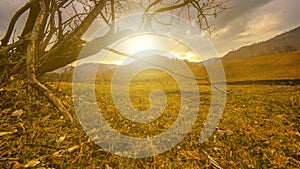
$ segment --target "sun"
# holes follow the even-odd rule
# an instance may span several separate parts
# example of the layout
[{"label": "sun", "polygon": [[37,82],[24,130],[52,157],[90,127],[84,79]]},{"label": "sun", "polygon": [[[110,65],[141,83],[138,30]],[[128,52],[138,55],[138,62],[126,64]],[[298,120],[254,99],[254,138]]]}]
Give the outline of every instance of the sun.
[{"label": "sun", "polygon": [[120,65],[124,62],[121,60],[116,60],[112,62],[114,63],[112,64],[119,65]]},{"label": "sun", "polygon": [[155,50],[160,51],[162,52],[162,56],[165,56],[171,58],[185,59],[189,60],[195,58],[195,53],[189,48],[179,40],[168,37],[164,35],[151,33],[139,33],[130,36],[122,40],[115,45],[114,44],[113,48],[121,53],[127,54],[125,55],[120,54],[111,52],[109,56],[113,56],[114,59],[110,59],[110,63],[111,61],[114,64],[120,65],[129,63],[135,60],[136,59],[130,59],[127,57],[129,57],[140,52],[143,52],[149,50]]},{"label": "sun", "polygon": [[154,49],[158,48],[158,44],[160,43],[161,39],[155,35],[147,34],[143,34],[139,35],[136,35],[132,36],[124,41],[121,45],[119,46],[123,48],[123,51],[129,54],[130,54],[145,50]]},{"label": "sun", "polygon": [[189,52],[189,53],[186,54],[186,59],[190,59],[193,55],[193,54]]}]

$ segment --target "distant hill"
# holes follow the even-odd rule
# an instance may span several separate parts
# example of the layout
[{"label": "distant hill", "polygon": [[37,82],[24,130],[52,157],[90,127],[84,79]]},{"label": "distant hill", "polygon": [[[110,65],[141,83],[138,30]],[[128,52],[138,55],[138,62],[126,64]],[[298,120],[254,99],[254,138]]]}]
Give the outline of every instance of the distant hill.
[{"label": "distant hill", "polygon": [[249,57],[258,56],[262,56],[274,54],[285,53],[300,50],[300,27],[297,27],[297,28],[281,34],[275,37],[263,42],[261,42],[247,46],[242,47],[237,50],[233,51],[231,51],[225,55],[225,56],[221,59],[225,61],[229,60],[244,59]]},{"label": "distant hill", "polygon": [[[117,65],[111,64],[105,64],[89,63],[85,63],[85,64],[78,65],[76,69],[82,73],[80,74],[85,74],[87,75],[92,73],[93,72],[97,71],[98,74],[104,72],[108,70],[114,69],[118,66]],[[60,68],[53,71],[54,73],[58,73],[60,74],[65,72],[71,69],[74,69],[74,66],[67,66]]]},{"label": "distant hill", "polygon": [[[225,55],[222,59],[227,81],[231,82],[273,80],[287,80],[300,79],[300,27],[299,27],[279,35],[269,40],[251,45],[242,47],[236,51],[232,51]],[[97,71],[97,80],[102,81],[109,81],[111,78],[118,65],[108,64],[100,64],[99,66],[95,63],[86,63],[76,67],[76,73],[79,73],[79,81],[84,81],[91,78],[93,72]],[[133,71],[137,68],[145,64],[154,63],[162,67],[167,65],[178,66],[177,70],[180,72],[182,68],[177,60],[159,56],[152,56],[144,56],[134,62],[120,66],[124,70],[123,72]],[[192,63],[185,61],[195,75],[195,77],[201,78],[208,77],[205,67],[208,65],[213,66],[217,58],[213,58],[205,61]],[[170,78],[166,74],[156,70],[151,70],[146,72],[136,80],[141,81],[148,81],[149,79],[161,81]],[[53,73],[66,74],[62,76],[69,76],[66,70],[70,70],[75,67],[68,67],[58,69]],[[59,80],[64,78],[55,78]]]},{"label": "distant hill", "polygon": [[[90,63],[87,63],[76,66],[76,72],[77,81],[84,81],[88,80],[92,78],[94,72],[96,72],[97,77],[101,76],[107,79],[108,77],[112,75],[114,71],[118,66],[119,65],[109,64],[104,64]],[[75,67],[73,66],[68,65],[68,66],[63,67],[51,72],[46,73],[43,78],[47,81],[72,81],[72,79]]]},{"label": "distant hill", "polygon": [[227,81],[242,81],[271,80],[294,79],[300,79],[300,51],[294,51],[296,52],[291,52],[276,54],[261,56],[255,56],[242,59],[231,60],[223,61],[223,64],[226,75]]},{"label": "distant hill", "polygon": [[97,74],[100,74],[109,70],[114,69],[118,66],[117,65],[111,64],[104,64],[90,63],[86,63],[81,65],[80,65],[76,67],[76,70],[82,74],[87,75],[92,74],[90,73],[98,71],[97,72]]},{"label": "distant hill", "polygon": [[[226,82],[258,81],[263,80],[287,80],[300,79],[300,49],[299,51],[289,52],[284,53],[261,56],[256,56],[250,57],[243,59],[227,60],[223,61],[223,65],[226,77]],[[102,64],[97,68],[97,64],[91,63],[81,64],[77,69],[77,73],[80,73],[77,80],[81,81],[85,81],[91,78],[93,72],[97,69],[97,79],[101,81],[110,81],[111,78],[118,65]],[[148,81],[170,81],[170,77],[165,73],[158,71],[152,69],[143,73],[137,80],[145,82]],[[187,64],[195,75],[195,77],[200,78],[208,77],[205,67],[208,65],[213,67],[215,60],[209,60],[208,62],[194,63],[186,62]],[[134,62],[130,64],[121,66],[125,70],[124,73],[128,71],[132,71],[143,64],[147,63],[148,60],[146,58],[146,62]],[[168,62],[168,64],[173,61],[172,65],[179,61],[166,59],[161,59],[161,63],[160,66],[164,67],[165,64],[162,62]],[[63,80],[69,78],[62,78],[56,77],[57,81]],[[66,77],[70,76],[68,73],[63,72],[60,74],[65,74]],[[179,73],[182,67],[178,67]],[[54,79],[55,76],[50,78],[50,79]],[[204,80],[203,83],[207,83]]]},{"label": "distant hill", "polygon": [[[300,79],[300,50],[296,51],[260,56],[254,56],[242,59],[238,59],[224,60],[222,62],[226,77],[226,81],[229,82],[254,81],[271,80],[291,80]],[[209,66],[214,67],[214,62],[209,62],[209,65],[207,63],[201,64],[203,63],[193,63],[192,66],[193,72],[197,72],[196,77],[208,77],[207,73],[205,70],[204,64]]]}]

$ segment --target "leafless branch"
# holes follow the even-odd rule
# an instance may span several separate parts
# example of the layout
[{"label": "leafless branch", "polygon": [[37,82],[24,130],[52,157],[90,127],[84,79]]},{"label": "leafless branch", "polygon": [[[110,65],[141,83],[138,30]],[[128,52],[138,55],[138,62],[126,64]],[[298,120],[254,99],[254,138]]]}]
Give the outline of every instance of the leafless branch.
[{"label": "leafless branch", "polygon": [[15,25],[20,16],[24,13],[31,7],[32,3],[32,1],[27,3],[15,13],[10,22],[8,28],[4,37],[1,41],[1,46],[6,46],[9,41],[10,38]]},{"label": "leafless branch", "polygon": [[154,12],[158,13],[172,10],[183,7],[187,5],[193,1],[191,0],[186,0],[182,3],[178,4],[165,7],[155,10]]}]

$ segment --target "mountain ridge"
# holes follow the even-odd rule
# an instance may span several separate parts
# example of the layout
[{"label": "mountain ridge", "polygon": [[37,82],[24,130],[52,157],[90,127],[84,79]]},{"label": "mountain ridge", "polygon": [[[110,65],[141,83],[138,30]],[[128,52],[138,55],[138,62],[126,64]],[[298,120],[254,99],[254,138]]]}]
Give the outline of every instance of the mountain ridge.
[{"label": "mountain ridge", "polygon": [[275,54],[291,52],[295,51],[300,50],[300,26],[275,36],[272,38],[268,40],[256,43],[249,45],[243,46],[236,50],[232,51],[229,52],[222,57],[223,61],[239,59],[245,59],[249,57],[257,56],[261,56]]},{"label": "mountain ridge", "polygon": [[[227,82],[242,81],[272,80],[293,79],[300,79],[300,57],[300,27],[298,27],[275,36],[269,40],[242,47],[235,51],[231,51],[222,58],[221,58],[226,76]],[[148,56],[148,58],[139,59],[135,62],[124,65],[118,65],[98,63],[86,63],[76,67],[76,72],[82,81],[93,76],[93,72],[97,72],[97,77],[105,77],[104,80],[106,80],[113,75],[114,71],[120,66],[129,71],[152,60],[150,59],[160,60],[160,64],[166,65],[171,64],[177,64],[178,60],[167,58],[157,58]],[[219,58],[213,58],[199,62],[189,62],[185,61],[191,69],[197,78],[208,77],[205,67],[208,66],[213,66]],[[54,73],[63,73],[70,68],[75,68],[70,66],[56,71]],[[143,60],[144,62],[137,63]]]}]

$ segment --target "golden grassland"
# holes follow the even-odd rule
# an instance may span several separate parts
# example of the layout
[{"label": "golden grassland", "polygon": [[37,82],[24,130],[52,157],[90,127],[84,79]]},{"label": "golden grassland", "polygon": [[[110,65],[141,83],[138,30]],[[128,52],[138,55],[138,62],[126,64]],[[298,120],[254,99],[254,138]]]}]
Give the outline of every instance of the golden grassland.
[{"label": "golden grassland", "polygon": [[[228,60],[222,61],[223,66],[226,77],[227,82],[247,81],[268,80],[285,80],[300,79],[300,51],[295,51],[293,52],[289,52],[277,54],[268,55],[260,56],[256,56],[243,59]],[[203,65],[195,64],[191,64],[189,65],[196,77],[208,77],[207,73]],[[219,68],[213,62],[208,65],[212,70]]]},{"label": "golden grassland", "polygon": [[226,77],[227,81],[233,81],[256,80],[269,80],[292,79],[300,79],[300,73],[299,75],[300,69],[300,51],[291,52],[262,56],[257,56],[239,60],[231,60],[223,62],[224,69],[226,73]]},{"label": "golden grassland", "polygon": [[[300,86],[273,86],[263,85],[228,86],[228,92],[226,106],[221,122],[212,137],[203,144],[198,144],[198,138],[210,107],[210,87],[206,85],[199,86],[200,96],[200,104],[198,117],[190,133],[177,146],[162,154],[144,159],[126,158],[114,155],[98,146],[90,140],[81,127],[78,120],[71,124],[65,120],[45,98],[38,96],[36,92],[26,93],[20,82],[16,82],[13,86],[0,92],[0,120],[0,168],[22,168],[26,167],[63,168],[185,168],[215,168],[220,167],[227,168],[300,168]],[[132,122],[119,115],[114,106],[110,94],[110,84],[96,84],[96,97],[103,114],[112,127],[124,134],[135,137],[142,137],[153,136],[166,130],[177,117],[180,97],[180,92],[177,85],[173,82],[165,84],[159,82],[137,83],[131,83],[130,90],[131,103],[139,110],[146,110],[150,105],[148,98],[149,91],[157,88],[163,90],[167,97],[168,105],[163,115],[156,120],[148,124],[141,124]],[[56,94],[75,116],[75,112],[72,105],[71,83],[61,83]],[[58,83],[53,83],[48,86],[55,90]],[[15,110],[22,110],[22,113],[17,114]]]}]

